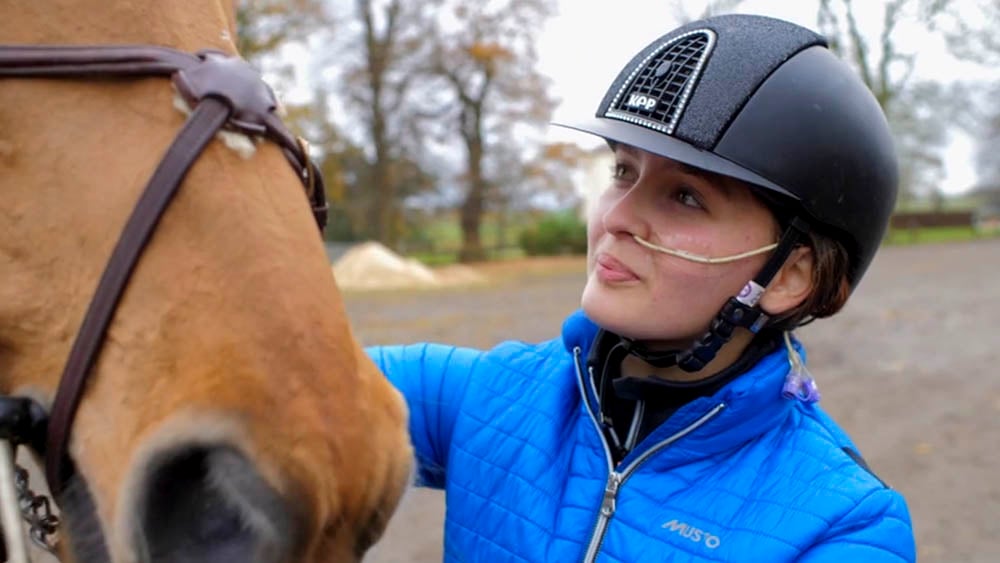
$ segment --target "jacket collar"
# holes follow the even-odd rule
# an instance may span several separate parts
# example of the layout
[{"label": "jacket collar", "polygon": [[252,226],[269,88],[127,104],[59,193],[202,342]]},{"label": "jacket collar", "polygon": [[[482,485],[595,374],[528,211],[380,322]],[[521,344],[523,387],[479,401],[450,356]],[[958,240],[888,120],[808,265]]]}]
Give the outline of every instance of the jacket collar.
[{"label": "jacket collar", "polygon": [[582,309],[579,309],[574,312],[564,321],[562,329],[563,342],[566,350],[572,353],[574,349],[578,347],[583,351],[582,356],[586,357],[589,352],[590,347],[599,330],[598,326],[586,316]]},{"label": "jacket collar", "polygon": [[[699,428],[669,446],[651,462],[657,465],[711,455],[741,445],[779,426],[790,415],[796,400],[783,398],[782,389],[789,368],[788,351],[783,347],[765,356],[746,372],[724,386],[712,395],[698,398],[685,405],[653,432],[622,461],[626,464],[646,451],[686,428],[718,406],[723,405],[722,410]],[[579,309],[568,317],[563,326],[563,342],[568,351],[580,348],[579,358],[585,358],[600,328]],[[805,354],[799,341],[792,342],[804,360]]]}]

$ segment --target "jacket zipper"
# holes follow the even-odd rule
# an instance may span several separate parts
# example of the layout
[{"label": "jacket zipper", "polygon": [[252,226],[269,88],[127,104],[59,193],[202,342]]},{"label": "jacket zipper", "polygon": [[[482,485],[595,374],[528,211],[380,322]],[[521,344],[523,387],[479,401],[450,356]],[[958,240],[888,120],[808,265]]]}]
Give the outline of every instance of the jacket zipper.
[{"label": "jacket zipper", "polygon": [[644,462],[657,452],[695,430],[707,422],[725,408],[725,403],[718,404],[688,426],[652,446],[620,472],[614,470],[610,449],[593,410],[584,386],[584,377],[579,361],[579,356],[582,351],[580,347],[574,347],[574,360],[580,389],[585,406],[599,436],[605,453],[608,467],[608,476],[597,520],[584,559],[584,563],[593,563],[599,553],[605,532],[616,509],[617,495],[623,482]]}]

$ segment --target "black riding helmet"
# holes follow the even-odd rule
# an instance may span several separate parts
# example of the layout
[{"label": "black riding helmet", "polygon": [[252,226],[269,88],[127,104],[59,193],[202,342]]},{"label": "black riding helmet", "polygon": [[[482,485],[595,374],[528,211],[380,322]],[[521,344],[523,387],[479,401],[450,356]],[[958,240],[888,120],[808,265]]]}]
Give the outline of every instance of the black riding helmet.
[{"label": "black riding helmet", "polygon": [[640,148],[702,169],[743,180],[757,187],[794,200],[805,221],[844,242],[851,256],[850,284],[855,286],[868,267],[884,235],[896,199],[898,176],[896,152],[891,132],[879,104],[860,78],[828,49],[824,37],[790,22],[755,15],[723,15],[687,24],[649,44],[623,68],[602,101],[593,120],[565,126]]},{"label": "black riding helmet", "polygon": [[[622,143],[702,169],[743,180],[767,200],[777,202],[795,217],[768,263],[754,281],[766,286],[805,230],[815,229],[842,242],[850,254],[851,266],[847,278],[854,289],[871,262],[884,234],[897,197],[898,167],[894,143],[886,118],[875,98],[858,76],[829,50],[823,36],[787,21],[756,15],[723,15],[689,23],[653,41],[624,66],[600,104],[594,118],[586,122],[560,125],[600,136],[610,143]],[[710,332],[689,351],[668,355],[638,354],[658,365],[678,364],[691,371],[702,368],[729,337],[734,325],[756,329],[761,314],[755,300],[731,299],[721,311]]]}]

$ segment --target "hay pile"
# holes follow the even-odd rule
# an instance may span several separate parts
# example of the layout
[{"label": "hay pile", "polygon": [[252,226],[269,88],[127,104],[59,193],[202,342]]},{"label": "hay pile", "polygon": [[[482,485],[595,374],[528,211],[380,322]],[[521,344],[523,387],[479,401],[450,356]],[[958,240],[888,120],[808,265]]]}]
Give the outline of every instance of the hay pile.
[{"label": "hay pile", "polygon": [[378,242],[371,241],[353,247],[334,263],[332,268],[339,287],[346,290],[428,289],[449,286],[480,283],[484,280],[476,271],[463,266],[452,266],[435,271],[416,260],[402,257]]}]

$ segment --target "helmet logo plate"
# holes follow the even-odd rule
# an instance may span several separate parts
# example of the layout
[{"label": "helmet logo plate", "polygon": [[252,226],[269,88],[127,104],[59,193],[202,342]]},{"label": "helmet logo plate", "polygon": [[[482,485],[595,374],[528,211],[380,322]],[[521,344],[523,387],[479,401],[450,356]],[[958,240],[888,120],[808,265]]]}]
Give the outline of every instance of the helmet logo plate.
[{"label": "helmet logo plate", "polygon": [[698,29],[673,38],[654,49],[635,66],[616,94],[604,115],[605,117],[622,120],[672,135],[692,92],[716,41],[716,34],[710,29]]}]

